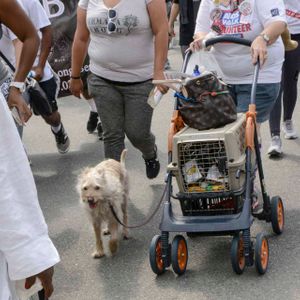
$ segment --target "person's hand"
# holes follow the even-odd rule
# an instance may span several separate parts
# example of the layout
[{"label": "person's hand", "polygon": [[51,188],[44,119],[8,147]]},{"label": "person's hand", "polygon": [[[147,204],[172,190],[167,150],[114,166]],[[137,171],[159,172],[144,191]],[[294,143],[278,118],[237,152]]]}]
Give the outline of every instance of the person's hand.
[{"label": "person's hand", "polygon": [[44,74],[44,68],[43,68],[39,66],[35,66],[37,67],[33,67],[32,69],[35,73],[34,80],[35,78],[38,82],[39,81],[43,78]]},{"label": "person's hand", "polygon": [[10,89],[8,99],[8,105],[11,110],[14,107],[18,110],[19,116],[23,125],[28,121],[32,114],[31,111],[27,105],[20,92],[17,88],[13,87],[10,87]]},{"label": "person's hand", "polygon": [[53,289],[52,278],[54,273],[54,269],[53,267],[49,267],[51,268],[47,269],[36,275],[26,278],[25,284],[25,288],[28,289],[30,289],[35,282],[37,277],[40,280],[42,285],[45,292],[45,297],[48,298],[52,295],[54,288]]},{"label": "person's hand", "polygon": [[174,39],[175,36],[174,25],[170,24],[169,25],[168,30],[169,42],[169,44],[173,37]]},{"label": "person's hand", "polygon": [[69,88],[72,94],[76,97],[80,98],[80,95],[83,91],[83,83],[81,79],[73,79],[71,78],[69,82]]},{"label": "person's hand", "polygon": [[192,52],[198,51],[202,49],[202,46],[203,38],[199,38],[195,39],[192,43],[191,41],[189,48]]},{"label": "person's hand", "polygon": [[[159,72],[156,72],[153,77],[153,80],[164,80],[165,78],[164,73],[163,75],[163,71]],[[166,86],[161,84],[157,84],[156,86],[159,91],[163,94],[167,93],[167,92],[169,88]]]},{"label": "person's hand", "polygon": [[252,62],[255,66],[259,58],[260,66],[262,67],[267,59],[268,55],[267,54],[267,44],[265,40],[264,40],[262,36],[259,36],[252,42],[251,47],[251,52]]}]

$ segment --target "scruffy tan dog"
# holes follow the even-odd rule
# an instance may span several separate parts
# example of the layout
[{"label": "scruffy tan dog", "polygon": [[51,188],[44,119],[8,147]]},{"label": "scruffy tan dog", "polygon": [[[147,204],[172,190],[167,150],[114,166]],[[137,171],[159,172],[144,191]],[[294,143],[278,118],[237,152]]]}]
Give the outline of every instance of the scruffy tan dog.
[{"label": "scruffy tan dog", "polygon": [[[85,169],[79,177],[78,185],[77,188],[80,195],[80,199],[92,222],[94,229],[96,241],[96,251],[91,255],[95,258],[100,258],[109,254],[114,255],[117,251],[120,237],[123,233],[124,238],[128,239],[128,232],[126,228],[121,226],[116,220],[112,213],[109,205],[111,204],[118,217],[122,220],[123,224],[127,225],[127,207],[129,194],[128,193],[128,176],[125,167],[125,158],[127,150],[122,151],[120,162],[110,159],[104,161],[94,167]],[[110,253],[105,253],[102,240],[102,229],[108,230],[111,236],[110,235],[109,245]]]}]

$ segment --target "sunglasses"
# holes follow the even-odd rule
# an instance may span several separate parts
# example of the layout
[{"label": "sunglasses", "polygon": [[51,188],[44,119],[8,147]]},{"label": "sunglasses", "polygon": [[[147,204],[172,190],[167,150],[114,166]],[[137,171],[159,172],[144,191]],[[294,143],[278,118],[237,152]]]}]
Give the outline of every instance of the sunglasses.
[{"label": "sunglasses", "polygon": [[116,25],[117,14],[116,10],[112,9],[108,9],[107,15],[108,17],[107,29],[107,33],[109,34],[113,33],[117,31],[117,23]]}]

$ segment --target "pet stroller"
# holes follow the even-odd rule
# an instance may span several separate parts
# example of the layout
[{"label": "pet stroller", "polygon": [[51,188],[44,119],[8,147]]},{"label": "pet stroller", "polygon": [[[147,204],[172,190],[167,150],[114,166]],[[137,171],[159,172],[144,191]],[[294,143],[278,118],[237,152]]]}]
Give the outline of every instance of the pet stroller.
[{"label": "pet stroller", "polygon": [[[194,129],[185,125],[179,112],[179,93],[175,99],[175,107],[170,125],[168,147],[168,162],[162,219],[160,225],[161,234],[153,237],[149,250],[151,267],[154,273],[160,276],[171,264],[175,273],[179,275],[185,273],[188,260],[188,253],[187,242],[183,235],[176,235],[171,243],[169,243],[169,232],[184,232],[190,237],[197,235],[229,235],[233,236],[230,255],[233,270],[238,274],[242,274],[246,266],[255,265],[259,274],[263,274],[267,271],[269,256],[269,248],[267,238],[263,233],[259,233],[253,241],[250,235],[250,228],[255,218],[271,223],[273,230],[276,234],[281,234],[284,227],[284,209],[282,199],[278,196],[270,198],[265,188],[263,170],[256,129],[256,115],[255,98],[259,67],[259,63],[255,66],[249,110],[246,114],[238,114],[236,120],[224,126],[215,129],[201,130]],[[253,208],[253,191],[256,168],[258,172],[263,201],[263,206],[261,210],[256,212]],[[226,42],[250,46],[252,42],[239,38],[224,36],[220,36],[205,41],[205,47],[212,46],[217,43]],[[178,200],[180,204],[182,215],[174,215],[172,208],[172,199]],[[192,53],[188,53],[185,58],[182,75],[186,70]],[[179,192],[174,196],[172,182],[175,177]],[[184,82],[179,80],[169,80],[169,82]]]}]

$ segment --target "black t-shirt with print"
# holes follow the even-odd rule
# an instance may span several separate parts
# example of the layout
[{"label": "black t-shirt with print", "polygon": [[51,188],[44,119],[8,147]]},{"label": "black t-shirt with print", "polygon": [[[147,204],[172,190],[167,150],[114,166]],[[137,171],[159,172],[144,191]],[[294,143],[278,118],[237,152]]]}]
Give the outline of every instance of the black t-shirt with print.
[{"label": "black t-shirt with print", "polygon": [[[197,11],[194,11],[196,7],[196,9],[200,6],[196,4],[199,4],[201,0],[196,2],[192,0],[173,0],[173,3],[175,3],[179,4],[180,8],[179,16],[180,24],[180,28],[179,43],[182,47],[184,45],[188,45],[193,41],[193,37],[195,28],[195,20],[197,15]],[[183,7],[187,8],[185,12],[181,11],[185,8]],[[183,18],[186,13],[185,20],[183,20]]]}]

